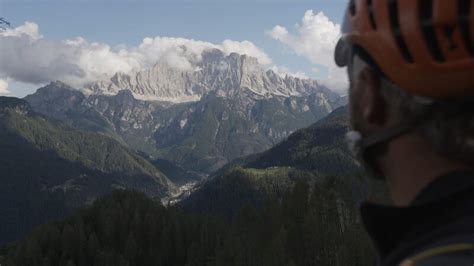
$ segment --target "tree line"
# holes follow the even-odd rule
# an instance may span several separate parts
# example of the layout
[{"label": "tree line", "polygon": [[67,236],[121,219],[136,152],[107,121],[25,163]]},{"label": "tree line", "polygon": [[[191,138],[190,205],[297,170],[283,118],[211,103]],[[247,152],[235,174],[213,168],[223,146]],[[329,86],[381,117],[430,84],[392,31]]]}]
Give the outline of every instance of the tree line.
[{"label": "tree line", "polygon": [[129,191],[117,191],[96,201],[90,206],[81,210],[68,219],[49,223],[34,230],[26,239],[2,248],[0,252],[0,264],[10,266],[19,265],[41,265],[45,266],[60,265],[74,266],[99,265],[123,266],[130,265],[237,266],[266,265],[270,266],[323,265],[370,265],[373,255],[372,248],[361,226],[354,203],[350,195],[342,195],[339,189],[341,178],[327,177],[311,185],[303,181],[299,181],[281,198],[267,197],[260,206],[246,205],[229,221],[223,217],[200,214],[189,214],[176,207],[166,207],[137,192]]}]

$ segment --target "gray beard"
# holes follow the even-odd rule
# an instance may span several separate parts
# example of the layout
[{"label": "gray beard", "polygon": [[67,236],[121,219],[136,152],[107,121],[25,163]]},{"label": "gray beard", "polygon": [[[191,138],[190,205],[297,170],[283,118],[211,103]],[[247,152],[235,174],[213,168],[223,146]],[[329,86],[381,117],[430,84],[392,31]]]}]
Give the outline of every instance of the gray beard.
[{"label": "gray beard", "polygon": [[363,141],[366,136],[362,120],[362,116],[359,111],[363,109],[362,108],[359,103],[360,103],[360,98],[357,92],[351,87],[349,90],[349,99],[350,125],[352,130],[346,134],[346,140],[349,149],[353,155],[355,160],[365,171],[369,178],[380,180],[380,179],[384,179],[383,174],[375,159],[376,155],[374,151],[369,151],[365,149],[362,144]]}]

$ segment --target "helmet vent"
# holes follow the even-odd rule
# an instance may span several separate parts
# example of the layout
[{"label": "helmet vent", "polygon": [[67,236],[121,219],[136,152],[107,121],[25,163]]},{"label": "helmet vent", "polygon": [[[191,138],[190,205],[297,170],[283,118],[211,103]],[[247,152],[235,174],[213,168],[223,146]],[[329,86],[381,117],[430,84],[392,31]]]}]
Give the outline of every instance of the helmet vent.
[{"label": "helmet vent", "polygon": [[[432,18],[433,14],[433,0],[419,0],[419,7],[421,22],[421,29],[427,46],[432,56],[436,61],[441,62],[445,61],[444,57],[438,45],[438,41],[436,37]],[[453,0],[448,0],[451,1]]]},{"label": "helmet vent", "polygon": [[471,55],[472,56],[474,56],[474,45],[470,37],[469,12],[471,9],[471,1],[469,0],[459,0],[458,4],[459,20],[459,24],[462,37],[466,48]]},{"label": "helmet vent", "polygon": [[377,29],[377,25],[375,20],[373,6],[372,0],[367,0],[367,9],[368,7],[369,19],[372,27],[375,31]]},{"label": "helmet vent", "polygon": [[411,63],[413,63],[413,59],[402,35],[400,28],[398,14],[398,10],[397,1],[395,0],[389,0],[389,14],[391,26],[393,33],[399,49],[401,53],[405,60]]}]

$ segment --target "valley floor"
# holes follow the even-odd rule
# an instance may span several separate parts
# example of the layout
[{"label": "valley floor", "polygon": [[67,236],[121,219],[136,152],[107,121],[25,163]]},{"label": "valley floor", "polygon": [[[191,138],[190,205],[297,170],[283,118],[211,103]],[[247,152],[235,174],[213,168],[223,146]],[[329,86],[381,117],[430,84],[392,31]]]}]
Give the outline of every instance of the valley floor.
[{"label": "valley floor", "polygon": [[172,194],[172,195],[161,198],[161,201],[163,205],[174,205],[180,202],[190,196],[195,190],[199,185],[201,182],[196,181],[192,181],[185,184],[179,187],[177,192]]}]

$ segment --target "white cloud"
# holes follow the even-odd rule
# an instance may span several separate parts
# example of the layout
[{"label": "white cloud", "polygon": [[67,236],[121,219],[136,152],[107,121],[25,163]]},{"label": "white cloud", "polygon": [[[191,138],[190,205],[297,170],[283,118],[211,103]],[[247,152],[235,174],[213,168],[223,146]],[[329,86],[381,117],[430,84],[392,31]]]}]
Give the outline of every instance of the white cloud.
[{"label": "white cloud", "polygon": [[16,81],[34,84],[42,84],[54,80],[61,80],[77,87],[81,87],[90,82],[108,78],[117,72],[128,72],[150,67],[162,59],[176,69],[191,71],[195,70],[194,64],[200,61],[204,50],[211,49],[219,49],[227,54],[234,53],[245,54],[255,57],[263,64],[270,64],[271,60],[267,54],[252,43],[248,41],[239,42],[225,39],[221,44],[217,44],[189,39],[164,37],[146,38],[136,47],[122,47],[117,50],[104,43],[89,42],[81,37],[69,40],[57,41],[45,39],[40,33],[38,25],[31,22],[26,22],[22,26],[0,33],[0,74]]},{"label": "white cloud", "polygon": [[225,40],[219,48],[222,50],[226,53],[232,53],[245,54],[249,55],[258,59],[259,63],[266,65],[271,64],[272,61],[268,55],[263,51],[256,46],[251,42],[247,41],[240,42],[229,40]]},{"label": "white cloud", "polygon": [[0,80],[0,95],[6,95],[10,94],[10,91],[8,89],[8,84],[5,80],[1,79]]},{"label": "white cloud", "polygon": [[345,70],[337,67],[334,62],[333,56],[335,46],[340,35],[340,25],[333,22],[322,12],[315,13],[312,9],[305,12],[300,25],[296,24],[296,33],[292,34],[285,27],[278,25],[267,33],[274,39],[279,41],[289,48],[295,53],[306,58],[316,66],[320,66],[327,68],[329,75],[322,81],[329,87],[337,91],[342,92],[347,89],[348,83]]},{"label": "white cloud", "polygon": [[39,34],[39,28],[37,24],[30,22],[27,21],[22,25],[15,28],[14,29],[8,28],[1,34],[4,36],[18,36],[25,35],[33,39],[38,39],[43,37]]}]

